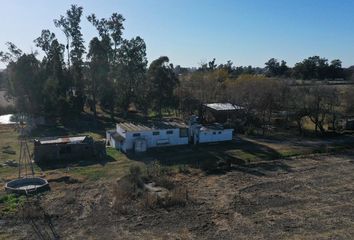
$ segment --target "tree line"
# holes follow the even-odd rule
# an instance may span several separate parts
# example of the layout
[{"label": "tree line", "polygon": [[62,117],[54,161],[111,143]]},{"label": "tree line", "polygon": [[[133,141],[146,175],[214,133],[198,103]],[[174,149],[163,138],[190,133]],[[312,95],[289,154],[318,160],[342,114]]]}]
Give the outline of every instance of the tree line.
[{"label": "tree line", "polygon": [[25,53],[11,42],[7,42],[8,52],[0,52],[1,61],[6,62],[7,66],[1,77],[6,80],[9,95],[15,98],[18,111],[33,115],[63,118],[77,116],[83,111],[85,105],[89,106],[96,118],[97,112],[96,107],[99,105],[113,117],[116,110],[126,113],[131,103],[145,112],[152,109],[161,115],[163,107],[168,107],[171,102],[174,88],[178,83],[178,79],[167,56],[161,57],[152,62],[148,68],[146,54],[146,45],[143,39],[139,36],[129,39],[122,38],[125,18],[120,14],[114,12],[109,18],[98,18],[94,13],[85,17],[97,31],[97,36],[91,39],[86,50],[81,27],[81,23],[84,17],[82,7],[72,4],[65,14],[54,20],[54,26],[64,34],[66,39],[65,43],[59,42],[55,33],[48,29],[42,30],[40,36],[34,40],[35,45],[44,53],[44,57],[39,61],[37,52]]},{"label": "tree line", "polygon": [[[105,18],[98,18],[95,14],[83,15],[83,8],[72,4],[65,14],[54,20],[54,25],[65,37],[65,42],[61,43],[54,32],[45,28],[33,42],[43,53],[44,57],[39,60],[37,52],[25,53],[11,42],[7,42],[8,52],[0,52],[1,61],[8,63],[6,69],[0,74],[2,85],[15,100],[18,111],[33,115],[58,118],[69,118],[78,117],[86,105],[97,119],[97,106],[109,113],[113,119],[117,112],[125,116],[132,105],[146,116],[152,112],[161,118],[164,110],[173,111],[180,116],[187,116],[197,112],[202,103],[215,102],[229,102],[245,107],[244,115],[240,121],[243,126],[266,128],[276,116],[283,115],[287,122],[295,122],[301,134],[305,119],[310,119],[313,123],[316,131],[325,132],[324,124],[331,125],[334,130],[340,116],[354,113],[353,101],[350,86],[344,90],[318,82],[310,86],[298,85],[294,86],[293,79],[313,80],[352,79],[354,71],[353,67],[343,68],[340,60],[336,59],[330,62],[326,59],[318,56],[309,57],[290,68],[284,60],[279,61],[273,58],[266,62],[264,68],[248,66],[234,66],[232,62],[217,64],[215,58],[194,69],[173,65],[167,56],[163,56],[153,61],[148,65],[145,40],[138,36],[128,39],[123,38],[124,24],[125,19],[121,14],[115,13]],[[86,49],[81,27],[83,18],[87,20],[98,34],[90,40]]]}]

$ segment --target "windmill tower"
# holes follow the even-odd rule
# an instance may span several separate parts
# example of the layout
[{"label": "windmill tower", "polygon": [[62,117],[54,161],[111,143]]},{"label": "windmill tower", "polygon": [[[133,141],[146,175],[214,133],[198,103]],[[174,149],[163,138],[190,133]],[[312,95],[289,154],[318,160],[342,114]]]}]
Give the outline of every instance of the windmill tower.
[{"label": "windmill tower", "polygon": [[22,114],[19,118],[18,123],[16,127],[19,132],[19,137],[20,151],[18,169],[18,178],[14,180],[10,181],[5,184],[5,190],[9,192],[28,195],[34,193],[44,190],[49,190],[49,185],[47,180],[39,177],[34,177],[34,170],[29,149],[28,145],[27,136],[29,132],[24,121],[24,117]]},{"label": "windmill tower", "polygon": [[24,123],[22,119],[18,125],[19,133],[20,153],[19,157],[18,172],[18,178],[29,178],[27,177],[33,178],[34,176],[34,170],[28,145],[27,140],[27,134],[28,132]]}]

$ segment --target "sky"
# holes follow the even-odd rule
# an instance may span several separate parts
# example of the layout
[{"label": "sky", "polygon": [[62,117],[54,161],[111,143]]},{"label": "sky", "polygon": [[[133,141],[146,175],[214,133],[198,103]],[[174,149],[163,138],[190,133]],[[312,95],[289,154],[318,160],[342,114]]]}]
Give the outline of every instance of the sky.
[{"label": "sky", "polygon": [[[48,29],[54,32],[61,42],[66,43],[63,33],[53,25],[53,20],[64,14],[71,4],[76,4],[84,8],[84,17],[82,21],[82,30],[86,44],[98,33],[85,18],[88,14],[95,13],[98,18],[108,17],[114,12],[121,13],[126,19],[125,24],[124,37],[129,39],[136,36],[140,36],[145,40],[147,47],[147,55],[149,62],[161,56],[168,56],[173,64],[188,67],[196,67],[215,58],[217,64],[224,63],[230,59],[235,65],[264,67],[264,63],[271,58],[284,60],[291,66],[307,57],[317,55],[331,60],[336,59],[341,59],[345,68],[354,64],[354,0],[196,0],[83,0],[79,1],[57,0],[0,0],[1,19],[0,24],[0,51],[6,51],[5,42],[10,41],[14,43],[25,52],[38,50],[32,41],[40,35],[42,29]],[[0,68],[4,68],[4,64],[0,64]]]}]

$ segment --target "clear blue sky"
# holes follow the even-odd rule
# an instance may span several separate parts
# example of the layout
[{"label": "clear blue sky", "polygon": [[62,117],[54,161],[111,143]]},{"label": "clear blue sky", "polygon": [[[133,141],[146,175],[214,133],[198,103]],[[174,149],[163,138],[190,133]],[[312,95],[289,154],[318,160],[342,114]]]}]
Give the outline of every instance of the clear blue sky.
[{"label": "clear blue sky", "polygon": [[[49,29],[55,32],[59,39],[64,40],[61,32],[54,27],[53,19],[65,14],[70,4],[74,3],[84,7],[84,16],[94,12],[99,17],[109,17],[112,12],[121,13],[126,18],[125,25],[124,37],[129,38],[139,35],[147,42],[147,54],[149,61],[166,54],[175,65],[190,66],[198,66],[200,62],[210,60],[215,57],[218,64],[231,60],[236,65],[251,65],[263,67],[265,62],[272,57],[286,60],[290,66],[308,56],[319,55],[331,60],[337,58],[342,60],[344,66],[354,65],[354,1],[346,0],[337,1],[333,0],[160,0],[96,0],[76,1],[58,0],[54,1],[44,0],[0,0],[1,17],[0,26],[0,50],[5,50],[5,41],[11,41],[26,52],[36,49],[32,40],[40,35],[41,29]],[[95,29],[83,18],[82,28],[86,44],[96,33]]]}]

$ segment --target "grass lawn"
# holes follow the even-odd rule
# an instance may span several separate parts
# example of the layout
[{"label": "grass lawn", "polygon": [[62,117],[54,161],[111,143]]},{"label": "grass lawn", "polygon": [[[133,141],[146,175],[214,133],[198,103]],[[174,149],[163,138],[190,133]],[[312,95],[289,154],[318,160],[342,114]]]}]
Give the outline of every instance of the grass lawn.
[{"label": "grass lawn", "polygon": [[[118,178],[124,175],[128,171],[130,166],[136,164],[143,164],[130,159],[124,154],[112,148],[107,148],[107,157],[108,161],[96,162],[84,164],[86,166],[80,166],[80,164],[73,163],[61,168],[42,170],[38,165],[34,164],[36,174],[39,175],[68,174],[72,176],[87,180],[97,180],[101,178]],[[19,156],[19,150],[18,133],[10,126],[0,126],[0,179],[0,183],[5,183],[6,180],[16,178],[18,173],[17,167],[5,166],[2,165],[8,160],[15,160],[17,163]],[[88,134],[92,136],[96,139],[102,139],[102,135],[95,132],[86,131],[78,134]],[[46,130],[42,132],[37,131],[36,134],[43,136],[48,136],[59,129],[57,128],[51,131]],[[6,149],[10,149],[16,153],[14,154],[9,154],[2,151]],[[33,145],[30,141],[28,144],[31,152],[33,148]],[[80,162],[85,162],[84,160]]]}]

